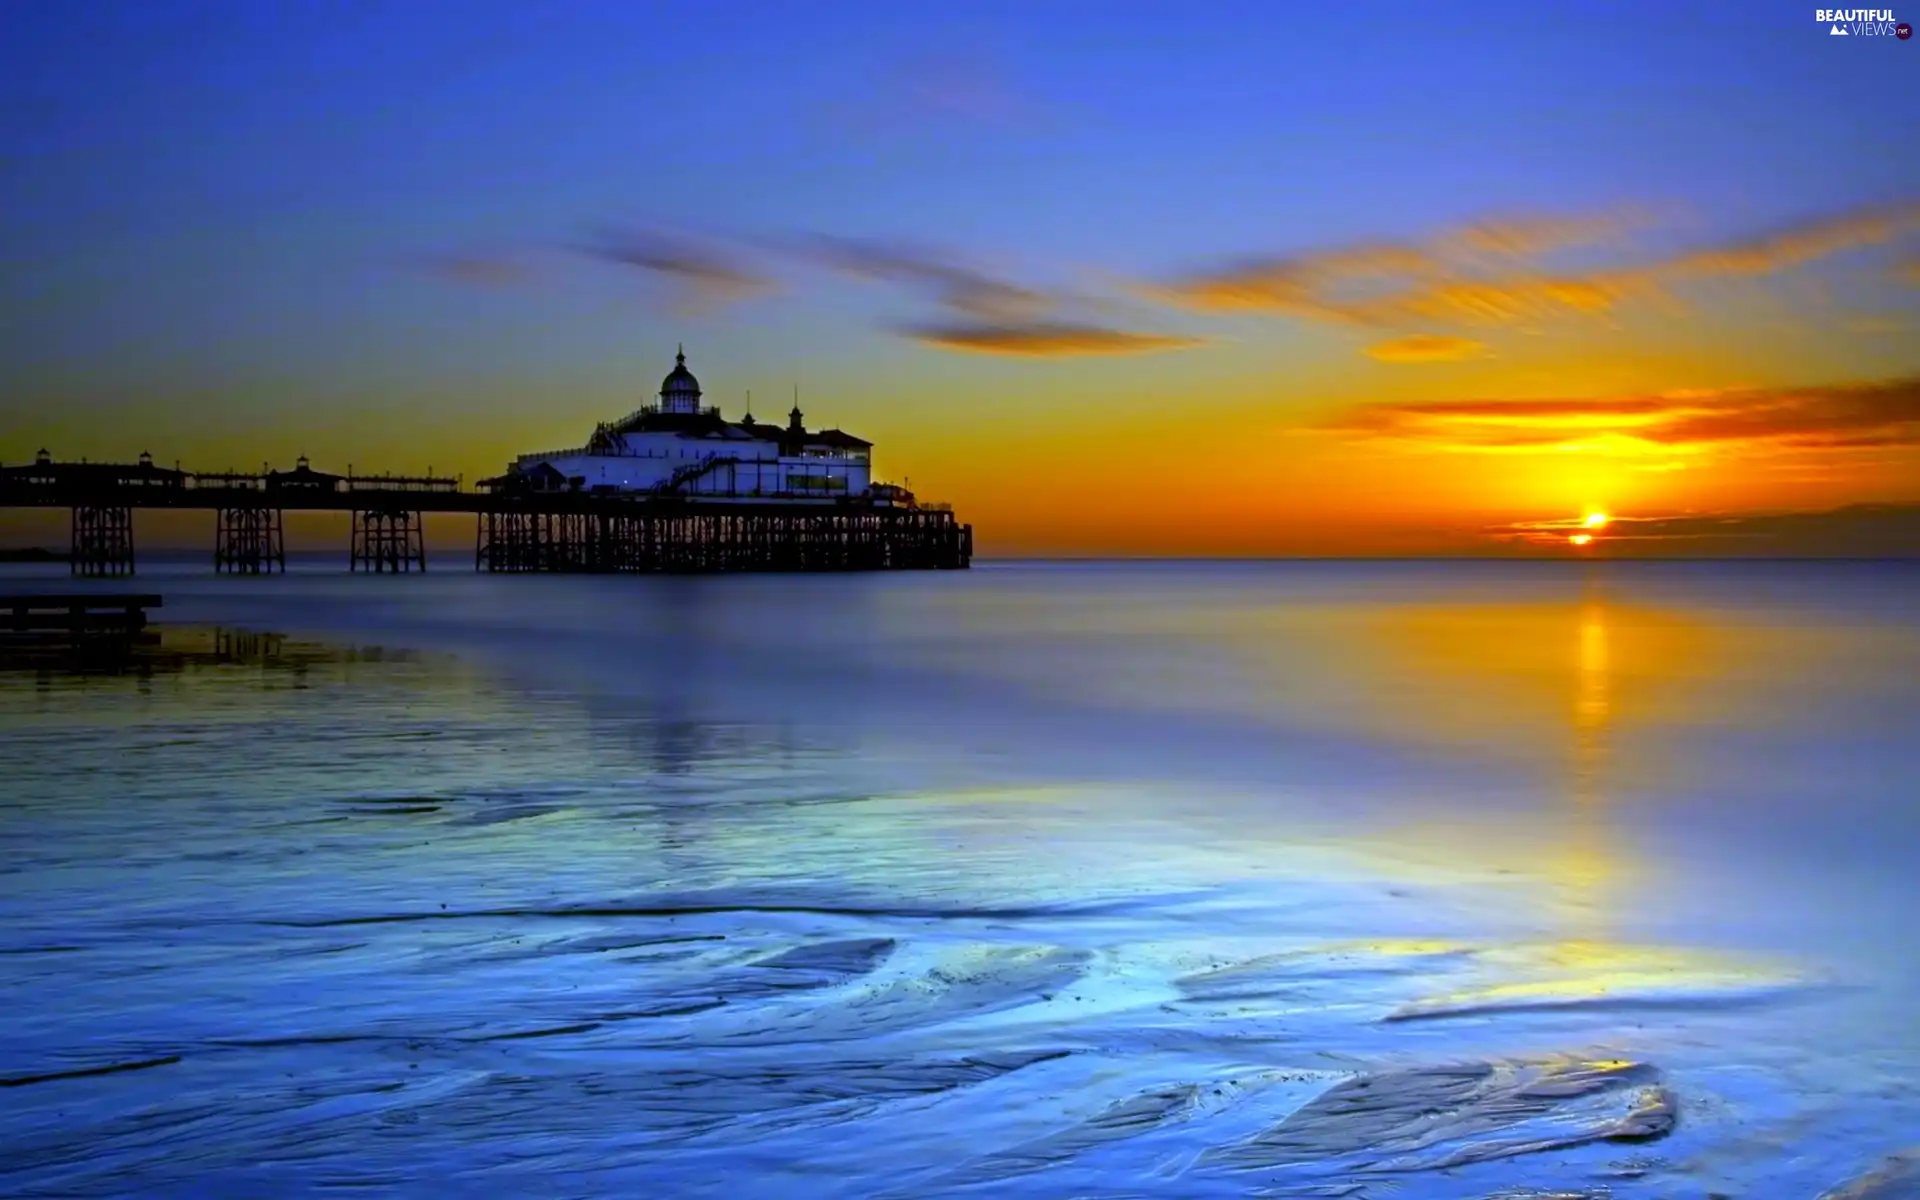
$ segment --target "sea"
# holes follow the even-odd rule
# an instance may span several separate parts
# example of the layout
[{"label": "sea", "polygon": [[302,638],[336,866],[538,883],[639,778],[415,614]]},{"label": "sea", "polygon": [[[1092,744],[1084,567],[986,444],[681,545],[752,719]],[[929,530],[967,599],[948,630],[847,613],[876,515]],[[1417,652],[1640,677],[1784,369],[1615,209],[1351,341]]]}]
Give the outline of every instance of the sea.
[{"label": "sea", "polygon": [[[1920,1176],[1920,564],[1854,562],[979,562],[971,572],[683,577],[352,575],[330,557],[270,578],[215,577],[203,560],[143,562],[139,577],[85,588],[159,593],[158,643],[118,672],[39,664],[0,668],[0,1193],[25,1196],[1346,1197],[1366,1200],[1915,1197]],[[0,567],[0,592],[77,590],[59,565]]]}]

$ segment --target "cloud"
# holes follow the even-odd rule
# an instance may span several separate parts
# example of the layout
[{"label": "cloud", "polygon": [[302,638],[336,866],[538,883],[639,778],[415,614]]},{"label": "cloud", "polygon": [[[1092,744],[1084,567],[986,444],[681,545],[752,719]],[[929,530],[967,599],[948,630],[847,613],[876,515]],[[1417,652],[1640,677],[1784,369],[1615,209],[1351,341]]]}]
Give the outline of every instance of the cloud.
[{"label": "cloud", "polygon": [[1439,260],[1418,247],[1383,242],[1285,258],[1250,258],[1164,285],[1147,285],[1140,289],[1142,295],[1168,304],[1209,312],[1265,312],[1339,322],[1360,322],[1368,319],[1362,306],[1334,295],[1340,285],[1437,276],[1440,272]]},{"label": "cloud", "polygon": [[987,274],[932,250],[829,235],[811,235],[788,246],[807,259],[856,278],[899,283],[929,289],[938,302],[956,312],[983,322],[1034,320],[1055,308],[1055,300],[1039,291]]},{"label": "cloud", "polygon": [[1624,455],[1666,455],[1734,450],[1746,452],[1841,451],[1870,447],[1920,447],[1920,376],[1873,383],[1802,388],[1683,392],[1664,395],[1504,400],[1469,399],[1368,406],[1355,411],[1327,429],[1350,440],[1393,443],[1453,452],[1484,453],[1594,451]]},{"label": "cloud", "polygon": [[1625,214],[1480,220],[1417,242],[1371,242],[1280,257],[1250,257],[1136,290],[1162,303],[1207,312],[1249,311],[1328,322],[1384,327],[1438,320],[1474,325],[1509,325],[1562,315],[1605,313],[1632,295],[1656,296],[1669,285],[1696,278],[1765,276],[1857,248],[1888,244],[1920,228],[1920,202],[1862,209],[1785,228],[1769,234],[1605,270],[1553,271],[1541,260],[1568,248],[1617,243],[1642,220]]},{"label": "cloud", "polygon": [[1628,218],[1607,214],[1560,217],[1535,216],[1484,220],[1444,232],[1424,242],[1370,242],[1282,257],[1253,257],[1140,290],[1161,302],[1204,311],[1260,311],[1327,321],[1381,325],[1421,316],[1456,316],[1507,321],[1559,307],[1587,311],[1608,306],[1613,289],[1590,280],[1557,278],[1521,268],[1547,253],[1615,238],[1629,225]]},{"label": "cloud", "polygon": [[1094,323],[1091,316],[1111,307],[1087,296],[1030,287],[964,263],[949,255],[925,248],[814,234],[787,247],[817,264],[860,279],[894,283],[921,290],[955,319],[906,326],[897,331],[923,345],[950,351],[1030,358],[1058,358],[1147,354],[1189,349],[1205,344],[1205,339],[1120,330]]},{"label": "cloud", "polygon": [[1469,339],[1444,335],[1415,334],[1380,342],[1368,348],[1366,354],[1378,360],[1390,363],[1418,363],[1455,361],[1482,356],[1488,349],[1483,343]]},{"label": "cloud", "polygon": [[907,335],[926,345],[945,349],[1006,356],[1052,358],[1123,355],[1162,352],[1192,348],[1205,343],[1200,339],[1120,331],[1080,325],[1036,323],[1021,326],[927,327],[906,330]]},{"label": "cloud", "polygon": [[1476,221],[1435,239],[1435,250],[1442,254],[1461,254],[1516,258],[1534,257],[1566,248],[1611,241],[1645,219],[1634,214],[1618,213],[1565,216],[1532,215]]},{"label": "cloud", "polygon": [[1882,244],[1920,228],[1920,202],[1859,210],[1798,225],[1758,238],[1684,254],[1648,269],[1661,278],[1696,276],[1747,276],[1773,273],[1856,248]]},{"label": "cloud", "polygon": [[697,307],[725,304],[771,291],[777,286],[771,277],[749,269],[728,256],[680,237],[655,232],[625,231],[604,233],[596,242],[582,248],[583,252],[602,260],[640,270],[689,290],[683,298]]},{"label": "cloud", "polygon": [[531,284],[539,278],[539,273],[523,261],[506,255],[470,253],[416,255],[407,261],[412,268],[446,282],[469,287],[496,289],[514,288]]},{"label": "cloud", "polygon": [[[1859,504],[1834,509],[1752,513],[1698,513],[1662,516],[1616,516],[1581,552],[1616,557],[1920,557],[1920,504]],[[1581,528],[1578,520],[1520,522],[1486,531],[1495,540],[1565,549],[1567,537]]]},{"label": "cloud", "polygon": [[962,261],[958,256],[927,247],[818,233],[740,239],[738,253],[726,256],[684,240],[653,234],[609,235],[587,249],[596,257],[693,283],[704,296],[726,300],[763,291],[772,285],[772,278],[738,264],[747,253],[822,268],[856,279],[893,285],[921,295],[945,312],[946,319],[893,327],[893,331],[927,346],[956,351],[1042,358],[1149,353],[1197,347],[1203,340],[1106,328],[1088,318],[1108,306],[1087,296],[1032,287]]},{"label": "cloud", "polygon": [[1387,298],[1365,309],[1366,319],[1373,323],[1390,324],[1410,319],[1449,319],[1477,325],[1501,325],[1569,313],[1597,313],[1611,310],[1628,289],[1619,281],[1599,279],[1564,279],[1516,277],[1494,282],[1462,281],[1449,282]]}]

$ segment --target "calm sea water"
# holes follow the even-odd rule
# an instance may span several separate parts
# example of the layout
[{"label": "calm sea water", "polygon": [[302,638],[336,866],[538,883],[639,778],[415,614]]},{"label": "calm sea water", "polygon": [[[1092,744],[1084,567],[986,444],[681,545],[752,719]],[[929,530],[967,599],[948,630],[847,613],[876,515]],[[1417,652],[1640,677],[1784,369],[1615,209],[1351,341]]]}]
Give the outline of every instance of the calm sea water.
[{"label": "calm sea water", "polygon": [[[1920,569],[1870,564],[1348,564],[985,565],[967,574],[771,578],[356,577],[315,569],[272,580],[214,580],[197,564],[149,569],[137,586],[165,594],[166,646],[146,671],[111,677],[0,670],[0,1193],[256,1196],[337,1189],[423,1195],[1636,1197],[1913,1195],[1920,1130]],[[60,574],[10,569],[0,590],[68,589]]]}]

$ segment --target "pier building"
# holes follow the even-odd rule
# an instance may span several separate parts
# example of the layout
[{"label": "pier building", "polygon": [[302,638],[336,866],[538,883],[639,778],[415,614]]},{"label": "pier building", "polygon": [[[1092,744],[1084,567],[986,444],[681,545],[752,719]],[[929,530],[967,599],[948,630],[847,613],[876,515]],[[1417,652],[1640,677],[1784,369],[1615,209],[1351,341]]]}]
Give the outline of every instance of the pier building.
[{"label": "pier building", "polygon": [[507,474],[483,485],[491,488],[624,494],[644,493],[718,499],[802,500],[843,497],[905,503],[902,490],[884,485],[874,492],[871,442],[839,429],[807,429],[797,397],[784,425],[758,421],[748,412],[738,421],[727,421],[718,406],[704,406],[701,385],[688,367],[683,346],[670,373],[663,379],[656,403],[645,405],[617,421],[598,424],[584,445],[574,448],[521,455],[510,464]]}]

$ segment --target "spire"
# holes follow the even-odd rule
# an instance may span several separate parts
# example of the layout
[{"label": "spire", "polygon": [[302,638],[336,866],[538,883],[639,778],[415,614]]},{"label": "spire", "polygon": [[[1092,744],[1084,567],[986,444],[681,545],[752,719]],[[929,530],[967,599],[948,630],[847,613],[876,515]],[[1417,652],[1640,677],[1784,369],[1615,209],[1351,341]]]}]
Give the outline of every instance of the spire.
[{"label": "spire", "polygon": [[676,366],[684,366],[686,358],[684,351],[684,343],[676,343]]},{"label": "spire", "polygon": [[754,420],[751,407],[752,403],[751,389],[746,391],[745,412],[742,423],[749,425],[753,424]]},{"label": "spire", "polygon": [[798,401],[798,385],[794,384],[794,405],[789,415],[790,419],[789,429],[794,432],[800,432],[803,428],[803,416]]}]

